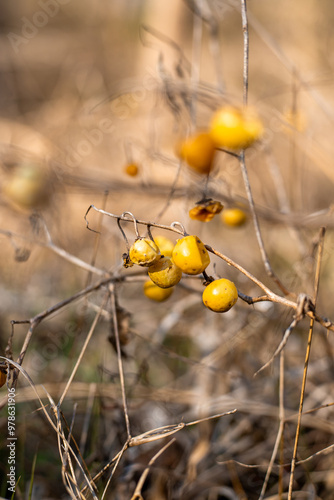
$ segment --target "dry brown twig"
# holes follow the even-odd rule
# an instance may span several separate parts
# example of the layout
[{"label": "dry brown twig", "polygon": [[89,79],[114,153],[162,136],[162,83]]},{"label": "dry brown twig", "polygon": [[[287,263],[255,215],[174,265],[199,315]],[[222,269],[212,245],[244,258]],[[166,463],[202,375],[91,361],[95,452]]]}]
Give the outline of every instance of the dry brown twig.
[{"label": "dry brown twig", "polygon": [[[296,464],[297,454],[303,408],[305,392],[309,361],[310,357],[314,325],[314,318],[310,318],[309,332],[305,357],[303,376],[301,390],[299,408],[297,425],[295,439],[293,454],[291,462],[291,469],[288,494],[288,500],[292,500],[293,490],[294,475]],[[325,232],[325,228],[322,228],[320,232],[319,245],[314,284],[314,304],[316,304],[318,294],[320,277],[320,270],[323,252]]]}]

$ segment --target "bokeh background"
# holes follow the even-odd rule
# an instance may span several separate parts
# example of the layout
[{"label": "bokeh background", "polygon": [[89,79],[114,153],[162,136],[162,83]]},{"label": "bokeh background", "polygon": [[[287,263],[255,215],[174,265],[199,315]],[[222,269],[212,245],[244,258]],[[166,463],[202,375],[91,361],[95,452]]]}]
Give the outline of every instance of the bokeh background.
[{"label": "bokeh background", "polygon": [[[217,155],[215,169],[206,181],[179,162],[176,153],[178,141],[192,128],[207,128],[213,111],[223,103],[242,104],[243,89],[243,39],[239,1],[82,0],[19,1],[1,5],[0,98],[0,348],[3,356],[11,333],[11,320],[26,320],[78,292],[97,279],[46,247],[46,227],[55,246],[105,271],[122,274],[122,255],[127,247],[114,219],[89,212],[90,227],[100,229],[100,236],[87,230],[84,215],[91,203],[116,215],[130,210],[137,218],[167,224],[179,220],[188,232],[232,258],[278,293],[276,286],[266,275],[251,220],[240,229],[225,227],[219,216],[207,224],[189,219],[188,211],[206,194],[228,206],[240,205],[249,213],[238,161],[222,152]],[[143,274],[135,281],[117,285],[117,301],[123,311],[125,381],[133,436],[163,425],[194,420],[237,408],[236,414],[186,428],[155,464],[144,487],[142,496],[149,499],[258,499],[278,430],[278,387],[283,378],[277,362],[254,379],[253,374],[270,358],[292,318],[291,312],[269,302],[251,306],[241,302],[225,316],[207,311],[201,303],[202,280],[186,279],[164,304],[151,303],[142,293]],[[262,141],[246,153],[246,160],[266,248],[275,272],[292,292],[314,294],[315,245],[321,225],[327,227],[318,302],[319,313],[334,319],[333,296],[333,121],[333,36],[334,8],[331,1],[249,0],[248,5],[250,42],[249,103],[257,110],[266,128]],[[70,422],[77,403],[74,432],[92,477],[122,448],[126,438],[116,354],[112,342],[111,312],[106,310],[94,333],[62,408]],[[102,290],[59,310],[36,328],[23,365],[42,394],[42,383],[57,403],[103,298]],[[31,476],[34,484],[33,498],[68,498],[61,480],[61,466],[55,434],[44,419],[30,385],[22,377],[17,390],[18,470],[21,476],[16,498],[27,498]],[[285,383],[286,433],[269,482],[267,498],[279,498],[279,491],[286,491],[295,427],[308,327],[306,319],[295,329],[285,350]],[[316,326],[305,405],[307,411],[333,402],[333,334]],[[4,189],[20,164],[37,163],[48,176],[44,204],[38,211],[17,209]],[[130,499],[145,467],[162,444],[158,442],[130,449],[117,468],[106,498]],[[301,498],[332,499],[332,454],[321,454],[297,469],[295,489]],[[332,410],[330,405],[306,416],[300,446],[300,459],[329,447],[333,439]],[[247,278],[214,257],[209,272],[232,279],[243,293],[254,296],[261,293]],[[15,361],[21,349],[28,325],[15,325],[12,352]],[[129,178],[124,169],[131,161],[139,165],[139,175]],[[130,242],[134,239],[133,227],[123,225]],[[7,423],[5,406],[0,421],[5,433]],[[34,474],[31,466],[34,456],[38,457]],[[98,484],[101,499],[105,477]],[[1,453],[5,474],[6,448]],[[0,493],[6,496],[6,485],[2,483]],[[4,385],[1,398],[7,397]]]}]

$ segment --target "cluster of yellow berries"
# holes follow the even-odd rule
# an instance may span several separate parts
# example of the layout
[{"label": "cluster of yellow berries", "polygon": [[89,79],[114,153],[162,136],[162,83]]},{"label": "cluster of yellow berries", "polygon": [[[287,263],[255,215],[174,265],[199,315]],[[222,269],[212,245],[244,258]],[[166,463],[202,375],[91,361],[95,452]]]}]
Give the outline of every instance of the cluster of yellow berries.
[{"label": "cluster of yellow berries", "polygon": [[[260,139],[263,134],[263,126],[261,121],[253,109],[247,108],[242,109],[230,105],[226,105],[216,111],[213,116],[210,125],[207,130],[201,131],[180,142],[176,147],[176,151],[179,157],[187,163],[190,168],[200,174],[209,174],[213,166],[216,150],[222,148],[233,151],[238,151],[248,148],[255,142]],[[135,163],[131,162],[124,166],[124,172],[129,176],[136,177],[139,172],[139,166]]]},{"label": "cluster of yellow berries", "polygon": [[200,174],[209,174],[212,168],[216,149],[221,148],[227,149],[233,151],[238,151],[249,147],[263,135],[263,126],[260,120],[254,111],[248,108],[244,109],[240,109],[230,106],[223,106],[213,115],[209,129],[198,133],[189,137],[180,143],[177,149],[178,155],[195,171]]},{"label": "cluster of yellow berries", "polygon": [[[132,263],[148,268],[148,275],[150,279],[145,282],[143,288],[144,293],[148,298],[160,302],[166,300],[173,292],[174,288],[180,281],[183,273],[190,275],[197,275],[204,272],[210,262],[210,258],[207,249],[200,239],[194,235],[187,235],[177,241],[175,245],[167,238],[161,236],[157,236],[154,241],[147,237],[138,237],[129,250],[129,258]],[[226,312],[236,303],[238,296],[238,292],[234,284],[230,281],[226,279],[219,279],[213,281],[206,286],[203,295],[203,302],[206,307],[215,312]]]}]

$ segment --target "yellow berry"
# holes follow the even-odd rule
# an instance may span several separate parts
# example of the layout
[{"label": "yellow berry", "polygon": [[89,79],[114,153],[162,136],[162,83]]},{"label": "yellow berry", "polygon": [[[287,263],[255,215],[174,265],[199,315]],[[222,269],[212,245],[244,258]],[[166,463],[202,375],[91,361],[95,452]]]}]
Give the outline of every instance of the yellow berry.
[{"label": "yellow berry", "polygon": [[148,280],[143,284],[143,289],[145,296],[152,300],[159,302],[161,302],[169,298],[173,292],[175,288],[162,288],[158,286],[150,280]]},{"label": "yellow berry", "polygon": [[156,243],[149,238],[138,238],[131,247],[129,253],[130,260],[135,264],[146,267],[150,266],[156,262],[161,257],[160,251]]},{"label": "yellow berry", "polygon": [[182,276],[182,270],[173,262],[172,258],[166,256],[162,258],[156,263],[149,267],[148,274],[152,281],[158,286],[162,288],[169,288],[174,286],[181,280]]},{"label": "yellow berry", "polygon": [[139,172],[139,168],[137,164],[133,163],[132,163],[125,165],[125,172],[128,176],[135,177],[137,176]]},{"label": "yellow berry", "polygon": [[178,148],[178,154],[192,169],[201,174],[208,174],[212,169],[215,152],[215,145],[212,138],[208,132],[202,132],[189,137],[182,142],[181,143]]},{"label": "yellow berry", "polygon": [[234,283],[227,279],[219,279],[215,280],[206,286],[202,296],[203,302],[206,307],[215,312],[226,312],[234,306],[237,301],[238,297],[238,293]]},{"label": "yellow berry", "polygon": [[247,216],[245,212],[241,209],[237,208],[231,208],[223,211],[221,215],[222,220],[226,225],[234,227],[238,227],[244,225],[247,220]]},{"label": "yellow berry", "polygon": [[175,264],[186,274],[194,275],[202,273],[210,263],[210,257],[204,245],[198,237],[193,235],[190,235],[178,240],[173,250],[172,257]]},{"label": "yellow berry", "polygon": [[4,187],[4,194],[7,196],[9,201],[19,208],[24,209],[29,209],[40,208],[48,203],[50,199],[50,181],[46,172],[42,167],[34,164],[23,164],[16,167],[14,171]]},{"label": "yellow berry", "polygon": [[167,237],[158,235],[154,237],[154,242],[158,245],[160,252],[162,255],[171,257],[174,246],[174,243],[169,239]]},{"label": "yellow berry", "polygon": [[238,150],[247,148],[262,136],[263,132],[263,126],[260,120],[252,110],[248,109],[243,110],[229,106],[225,106],[217,111],[212,118],[210,132],[213,140],[217,147],[221,147],[233,150]]}]

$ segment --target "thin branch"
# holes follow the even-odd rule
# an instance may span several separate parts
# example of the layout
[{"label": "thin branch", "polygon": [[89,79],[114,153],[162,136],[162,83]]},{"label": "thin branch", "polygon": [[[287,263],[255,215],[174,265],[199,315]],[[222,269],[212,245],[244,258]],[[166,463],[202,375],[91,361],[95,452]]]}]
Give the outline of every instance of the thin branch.
[{"label": "thin branch", "polygon": [[260,369],[255,372],[254,377],[255,377],[269,366],[274,360],[283,350],[288,341],[289,338],[293,330],[300,320],[302,318],[295,316],[293,320],[289,326],[285,331],[282,340],[272,356],[271,357]]},{"label": "thin branch", "polygon": [[249,34],[248,25],[247,8],[247,4],[246,0],[241,0],[241,14],[242,18],[243,40],[243,102],[244,106],[247,106],[248,100],[248,84],[249,62]]},{"label": "thin branch", "polygon": [[284,426],[285,422],[284,399],[284,351],[281,351],[280,356],[280,366],[279,389],[279,426],[274,446],[271,457],[261,491],[259,498],[259,500],[263,500],[268,484],[271,473],[273,469],[275,460],[278,452],[279,447],[283,434]]},{"label": "thin branch", "polygon": [[0,229],[0,234],[7,236],[10,240],[15,238],[31,242],[41,247],[47,248],[49,249],[64,259],[78,267],[79,267],[89,272],[102,276],[106,275],[106,272],[96,267],[89,264],[54,244],[48,232],[46,232],[47,242],[40,241],[38,240],[36,241],[21,235],[16,234],[11,231]]},{"label": "thin branch", "polygon": [[68,380],[65,388],[59,400],[58,405],[60,407],[67,393],[72,382],[83,357],[89,342],[95,330],[97,324],[101,316],[102,311],[108,299],[108,293],[106,293],[101,305],[100,309],[96,315],[83,345],[75,365],[70,376]]},{"label": "thin branch", "polygon": [[137,484],[134,492],[131,498],[131,500],[137,500],[135,499],[144,500],[141,493],[143,487],[149,473],[151,467],[164,451],[175,442],[175,438],[171,440],[156,453],[149,462],[148,465],[143,472]]},{"label": "thin branch", "polygon": [[[262,258],[268,276],[272,278],[284,294],[289,296],[289,292],[275,274],[272,268],[267,254],[264,245],[259,223],[255,209],[255,205],[252,193],[247,169],[245,161],[245,150],[242,150],[239,157],[239,161],[243,178],[247,196],[253,221],[254,227]],[[245,107],[248,103],[249,55],[249,32],[248,28],[247,5],[246,0],[241,0],[241,10],[243,34],[243,43],[244,47],[243,58],[243,101]]]},{"label": "thin branch", "polygon": [[103,493],[101,497],[101,500],[104,500],[108,488],[112,478],[113,478],[115,471],[118,466],[119,463],[125,452],[128,448],[129,442],[129,440],[127,440],[122,448],[122,449],[117,455],[113,461],[114,462],[114,466],[109,477],[105,487]]},{"label": "thin branch", "polygon": [[284,297],[279,296],[273,292],[265,285],[258,279],[240,265],[235,262],[231,259],[220,252],[214,249],[210,245],[205,245],[206,249],[226,262],[231,266],[232,266],[246,276],[263,290],[266,294],[269,301],[276,302],[293,309],[297,309],[297,303],[289,300]]},{"label": "thin branch", "polygon": [[[134,220],[123,215],[119,216],[105,211],[101,209],[96,208],[94,205],[90,205],[85,214],[84,219],[85,219],[87,228],[90,229],[89,224],[87,217],[88,213],[92,209],[107,216],[126,222],[130,222],[134,223]],[[137,224],[155,227],[165,230],[173,231],[179,234],[184,235],[183,229],[176,229],[173,222],[170,226],[162,225],[162,224],[135,219],[136,224]]]},{"label": "thin branch", "polygon": [[118,365],[121,387],[123,406],[124,415],[126,426],[127,434],[127,438],[129,442],[131,439],[130,424],[126,397],[124,375],[121,347],[120,343],[118,322],[117,311],[116,297],[115,292],[115,288],[114,284],[110,284],[109,289],[111,296],[111,310],[113,318],[113,326],[115,334],[116,348],[117,353]]},{"label": "thin branch", "polygon": [[284,294],[285,295],[290,295],[290,293],[287,289],[281,282],[274,272],[272,268],[266,251],[264,245],[261,231],[257,214],[255,209],[255,205],[250,184],[248,173],[245,161],[245,151],[243,150],[240,155],[240,165],[245,187],[255,232],[264,266],[268,276],[272,278],[277,285]]},{"label": "thin branch", "polygon": [[[303,408],[305,392],[309,361],[310,357],[313,334],[314,322],[314,318],[311,318],[306,352],[305,357],[304,367],[301,391],[298,417],[296,433],[293,453],[290,476],[288,494],[288,500],[292,500],[294,475],[295,469],[298,446]],[[325,228],[322,226],[320,233],[317,263],[315,276],[314,289],[314,303],[316,304],[318,294],[320,277],[320,270],[323,252],[325,232]]]},{"label": "thin branch", "polygon": [[191,124],[193,129],[197,128],[196,127],[197,103],[197,89],[199,84],[200,78],[200,70],[201,52],[202,44],[203,24],[201,12],[202,10],[202,0],[196,0],[196,4],[197,9],[195,9],[193,17],[193,27],[192,50],[191,78],[192,93],[191,100],[191,107],[190,111],[191,117]]}]

